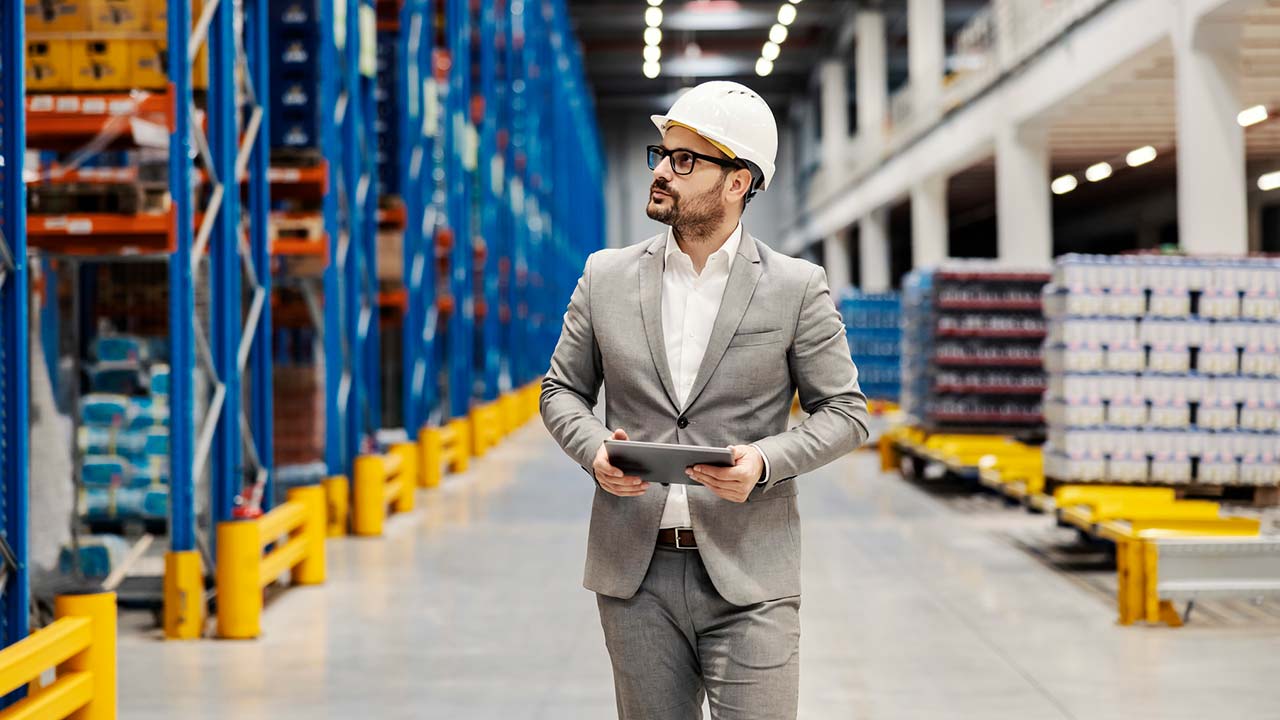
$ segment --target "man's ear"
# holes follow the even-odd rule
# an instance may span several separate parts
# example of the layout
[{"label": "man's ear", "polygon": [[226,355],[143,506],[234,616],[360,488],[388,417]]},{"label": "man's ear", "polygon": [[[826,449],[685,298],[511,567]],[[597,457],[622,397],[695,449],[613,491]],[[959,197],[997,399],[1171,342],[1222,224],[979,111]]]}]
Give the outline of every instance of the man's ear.
[{"label": "man's ear", "polygon": [[734,170],[732,174],[733,180],[732,187],[735,192],[741,187],[741,197],[745,197],[750,192],[751,188],[752,178],[749,170],[743,169]]}]

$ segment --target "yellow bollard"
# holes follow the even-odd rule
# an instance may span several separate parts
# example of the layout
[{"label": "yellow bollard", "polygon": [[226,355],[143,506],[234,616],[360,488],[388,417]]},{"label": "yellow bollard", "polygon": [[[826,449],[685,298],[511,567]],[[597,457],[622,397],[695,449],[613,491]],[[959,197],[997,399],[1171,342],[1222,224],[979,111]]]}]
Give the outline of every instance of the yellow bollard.
[{"label": "yellow bollard", "polygon": [[440,429],[431,427],[424,427],[419,434],[420,457],[423,465],[420,474],[422,487],[430,488],[438,487],[442,483],[443,469],[443,450]]},{"label": "yellow bollard", "polygon": [[459,418],[449,422],[450,427],[454,429],[457,438],[451,449],[450,471],[456,473],[466,472],[469,466],[471,447],[471,427],[468,418]]},{"label": "yellow bollard", "polygon": [[352,520],[353,534],[360,536],[377,536],[382,534],[386,512],[385,499],[386,471],[382,457],[378,455],[362,455],[356,459],[354,468]]},{"label": "yellow bollard", "polygon": [[300,531],[307,539],[307,551],[305,556],[292,570],[292,583],[300,585],[310,585],[323,583],[326,575],[326,491],[321,485],[291,488],[287,495],[288,501],[302,503],[306,508],[306,518]]},{"label": "yellow bollard", "polygon": [[69,720],[115,720],[118,711],[117,688],[117,606],[115,593],[98,593],[94,594],[59,596],[55,598],[55,614],[56,618],[83,617],[90,619],[90,642],[84,650],[61,663],[56,670],[59,676],[71,673],[90,673],[92,685],[91,699],[85,706],[68,716]]},{"label": "yellow bollard", "polygon": [[263,603],[263,591],[261,579],[262,541],[259,523],[255,519],[220,522],[217,528],[216,582],[218,590],[216,617],[218,637],[228,639],[251,639],[259,636]]},{"label": "yellow bollard", "polygon": [[478,407],[472,409],[469,414],[467,420],[471,429],[469,440],[469,450],[474,456],[478,458],[483,456],[487,448],[485,444],[484,419],[483,410]]},{"label": "yellow bollard", "polygon": [[202,560],[198,550],[166,553],[163,584],[163,615],[165,636],[169,639],[199,639],[202,635],[206,618],[205,589]]},{"label": "yellow bollard", "polygon": [[340,475],[326,478],[324,482],[325,498],[327,502],[327,534],[332,537],[345,535],[347,531],[350,505],[349,484],[346,477]]}]

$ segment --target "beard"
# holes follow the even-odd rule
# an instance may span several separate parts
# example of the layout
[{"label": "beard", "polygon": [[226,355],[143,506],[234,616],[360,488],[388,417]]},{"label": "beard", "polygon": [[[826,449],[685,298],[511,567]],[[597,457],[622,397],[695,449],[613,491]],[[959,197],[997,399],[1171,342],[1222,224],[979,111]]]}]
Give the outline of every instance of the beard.
[{"label": "beard", "polygon": [[708,234],[722,223],[726,215],[726,209],[719,199],[726,177],[723,173],[717,186],[686,200],[673,189],[662,179],[655,179],[650,190],[657,190],[668,194],[666,202],[661,205],[656,204],[651,198],[645,210],[649,218],[671,226],[682,236],[699,237]]}]

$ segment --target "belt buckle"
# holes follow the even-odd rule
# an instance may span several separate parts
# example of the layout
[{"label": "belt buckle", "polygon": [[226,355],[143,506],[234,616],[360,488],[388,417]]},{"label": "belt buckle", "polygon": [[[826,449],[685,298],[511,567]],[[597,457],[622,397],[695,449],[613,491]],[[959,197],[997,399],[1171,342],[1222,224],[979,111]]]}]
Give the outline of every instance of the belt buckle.
[{"label": "belt buckle", "polygon": [[697,548],[696,544],[689,546],[682,546],[680,539],[682,531],[692,532],[692,528],[674,528],[675,548],[679,550],[688,550]]}]

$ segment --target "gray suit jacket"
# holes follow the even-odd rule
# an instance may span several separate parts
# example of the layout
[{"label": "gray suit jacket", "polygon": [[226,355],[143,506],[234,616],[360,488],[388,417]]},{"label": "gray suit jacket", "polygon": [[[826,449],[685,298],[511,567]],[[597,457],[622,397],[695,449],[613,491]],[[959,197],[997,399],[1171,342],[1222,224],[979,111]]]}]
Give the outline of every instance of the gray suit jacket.
[{"label": "gray suit jacket", "polygon": [[[591,466],[601,443],[619,426],[634,440],[716,446],[756,443],[770,463],[770,477],[741,504],[724,501],[705,488],[691,485],[687,498],[701,556],[718,591],[728,602],[742,606],[800,594],[800,531],[794,477],[820,467],[860,446],[867,439],[867,407],[846,342],[844,324],[831,298],[822,267],[778,253],[744,232],[705,353],[684,407],[679,407],[667,360],[661,322],[661,296],[665,233],[627,248],[601,250],[589,256],[564,317],[563,329],[541,387],[540,407],[544,424],[566,453],[594,478]],[[591,516],[584,585],[596,593],[625,599],[637,592],[651,561],[668,488],[655,482],[643,497],[619,498],[596,487]],[[794,392],[809,417],[788,431],[789,413]],[[606,428],[593,413],[602,382],[606,388]]]}]

